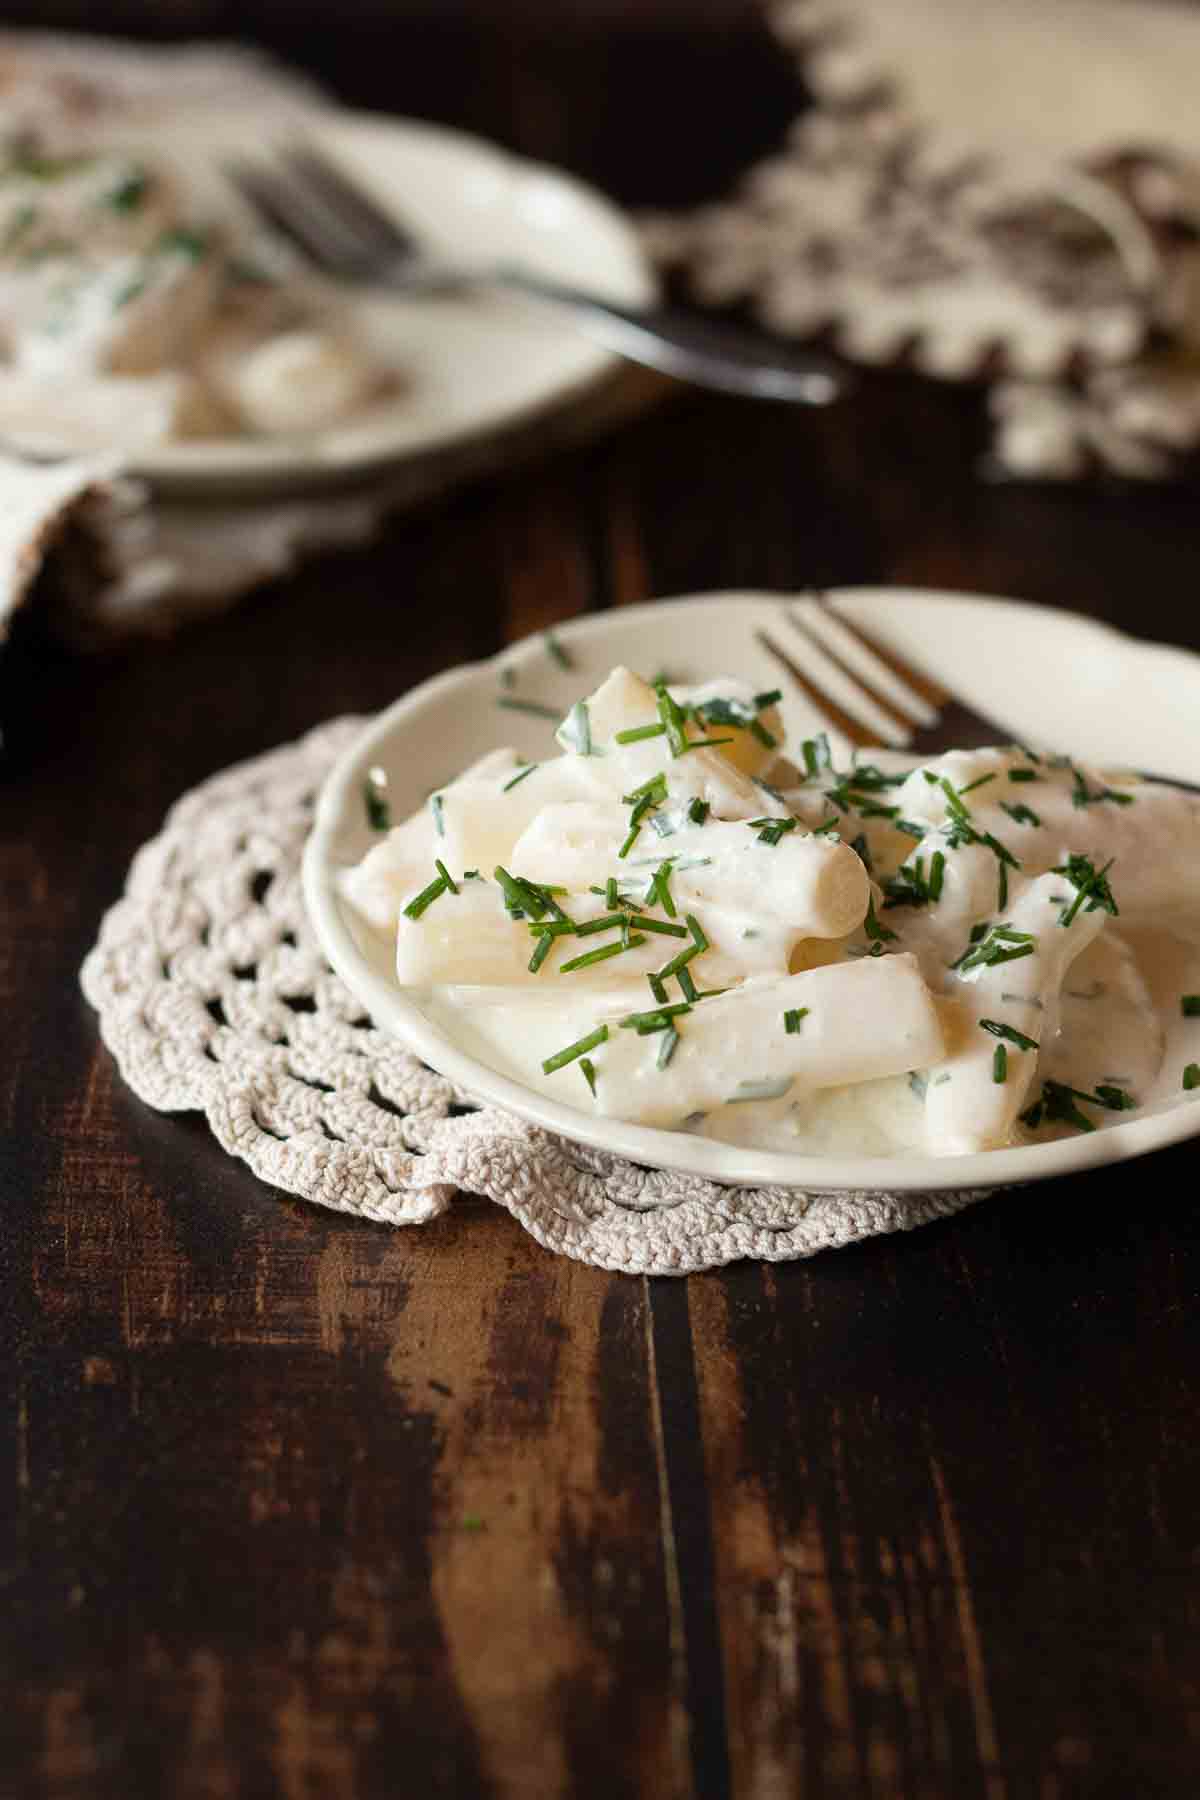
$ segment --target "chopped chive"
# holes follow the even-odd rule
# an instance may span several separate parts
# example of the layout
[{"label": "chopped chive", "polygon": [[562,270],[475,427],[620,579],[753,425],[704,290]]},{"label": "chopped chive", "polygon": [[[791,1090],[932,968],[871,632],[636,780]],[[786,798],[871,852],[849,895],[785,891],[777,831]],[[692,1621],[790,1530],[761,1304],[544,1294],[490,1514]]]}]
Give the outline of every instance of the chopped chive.
[{"label": "chopped chive", "polygon": [[560,717],[557,709],[533,701],[522,699],[512,695],[502,694],[496,698],[496,705],[501,708],[520,712],[557,722]]},{"label": "chopped chive", "polygon": [[747,822],[752,828],[757,827],[756,841],[764,843],[772,847],[777,846],[783,836],[797,829],[799,822],[795,817],[759,819]]},{"label": "chopped chive", "polygon": [[465,881],[476,881],[484,879],[477,869],[464,870],[462,879]]},{"label": "chopped chive", "polygon": [[1109,1084],[1098,1084],[1095,1091],[1095,1099],[1111,1111],[1135,1110],[1137,1103],[1129,1093],[1118,1085]]},{"label": "chopped chive", "polygon": [[363,783],[363,798],[368,824],[373,831],[386,831],[390,829],[391,823],[390,805],[379,789],[379,783],[371,778]]},{"label": "chopped chive", "polygon": [[576,957],[560,965],[559,973],[571,972],[600,962],[623,953],[626,949],[636,947],[646,941],[641,935],[634,935],[629,937],[627,942],[618,942],[606,945]]},{"label": "chopped chive", "polygon": [[442,838],[445,834],[443,796],[439,793],[435,793],[430,796],[429,803],[437,835]]},{"label": "chopped chive", "polygon": [[591,1093],[594,1098],[596,1091],[596,1074],[594,1066],[589,1058],[583,1056],[580,1060],[579,1066],[588,1084]]},{"label": "chopped chive", "polygon": [[804,740],[801,746],[801,753],[807,778],[815,777],[821,769],[832,769],[832,757],[828,737],[825,732],[819,732],[811,739]]},{"label": "chopped chive", "polygon": [[1005,802],[1000,801],[1001,808],[1018,824],[1027,824],[1034,827],[1041,827],[1041,817],[1025,804],[1011,805]]},{"label": "chopped chive", "polygon": [[884,942],[897,940],[896,932],[880,924],[875,913],[874,897],[872,894],[864,922],[864,929],[869,940],[879,948],[873,953],[878,955]]},{"label": "chopped chive", "polygon": [[609,1035],[607,1025],[600,1025],[594,1031],[542,1062],[543,1073],[550,1074],[584,1056],[590,1051],[607,1040]]},{"label": "chopped chive", "polygon": [[1200,994],[1181,996],[1181,1012],[1183,1016],[1191,1017],[1200,1016]]},{"label": "chopped chive", "polygon": [[670,859],[666,859],[658,867],[652,881],[652,891],[657,893],[658,900],[669,917],[674,919],[677,915],[677,910],[668,885],[674,862]]},{"label": "chopped chive", "polygon": [[435,859],[435,868],[451,893],[457,895],[460,891],[458,885],[450,875],[443,862],[439,859]]},{"label": "chopped chive", "polygon": [[756,718],[750,721],[748,728],[752,736],[765,748],[772,750],[778,747],[778,739]]},{"label": "chopped chive", "polygon": [[608,929],[623,928],[627,921],[627,915],[620,910],[571,927],[575,934],[581,936],[592,935]]},{"label": "chopped chive", "polygon": [[794,1077],[756,1081],[750,1080],[739,1082],[736,1092],[728,1097],[727,1104],[741,1103],[749,1101],[778,1099],[782,1097],[792,1088]]},{"label": "chopped chive", "polygon": [[664,982],[678,975],[679,971],[698,956],[701,952],[701,948],[694,943],[686,949],[678,953],[676,957],[657,971],[659,980]]},{"label": "chopped chive", "polygon": [[671,1061],[679,1041],[679,1034],[674,1025],[668,1025],[667,1029],[663,1035],[659,1044],[656,1061],[656,1065],[659,1070],[665,1069]]},{"label": "chopped chive", "polygon": [[1007,779],[1011,782],[1033,782],[1042,779],[1035,769],[1017,768],[1008,770]]},{"label": "chopped chive", "polygon": [[679,938],[685,938],[688,934],[684,926],[664,920],[655,919],[643,914],[639,914],[636,919],[638,929],[647,932]]},{"label": "chopped chive", "polygon": [[694,943],[699,951],[703,951],[709,949],[709,942],[702,927],[694,915],[688,912],[685,916],[685,921]]},{"label": "chopped chive", "polygon": [[786,1034],[791,1035],[799,1034],[803,1019],[809,1014],[810,1009],[806,1007],[785,1010],[783,1016]]},{"label": "chopped chive", "polygon": [[1105,801],[1109,801],[1122,806],[1133,804],[1136,796],[1126,793],[1122,793],[1106,787],[1093,792],[1088,790],[1084,776],[1079,769],[1068,763],[1073,779],[1072,801],[1075,807],[1082,808]]},{"label": "chopped chive", "polygon": [[561,669],[568,670],[574,666],[574,661],[551,630],[547,630],[543,635],[543,640],[548,653]]},{"label": "chopped chive", "polygon": [[928,891],[930,900],[935,903],[939,901],[943,890],[945,863],[944,853],[939,850],[934,852],[931,858]]},{"label": "chopped chive", "polygon": [[686,1001],[693,1004],[700,995],[696,987],[688,967],[684,966],[677,971],[676,978]]},{"label": "chopped chive", "polygon": [[1089,857],[1071,853],[1066,864],[1055,868],[1052,872],[1066,875],[1076,889],[1074,900],[1060,913],[1059,924],[1069,926],[1084,905],[1089,912],[1101,909],[1113,916],[1118,916],[1119,910],[1106,877],[1116,858],[1111,858],[1098,872]]},{"label": "chopped chive", "polygon": [[660,721],[667,737],[672,756],[677,757],[685,752],[688,746],[685,728],[685,716],[678,704],[670,694],[665,683],[660,681],[656,686],[657,707]]},{"label": "chopped chive", "polygon": [[1002,1084],[1007,1081],[1008,1065],[1007,1050],[1003,1044],[998,1044],[995,1048],[993,1059],[993,1083]]},{"label": "chopped chive", "polygon": [[998,864],[997,873],[997,910],[1002,911],[1007,907],[1008,899],[1008,880],[1006,864],[1002,861]]},{"label": "chopped chive", "polygon": [[756,712],[761,712],[782,701],[783,695],[781,690],[777,688],[762,693],[756,694],[753,703]]},{"label": "chopped chive", "polygon": [[620,898],[618,884],[616,878],[611,877],[607,879],[605,890],[605,903],[610,911],[615,910],[620,905]]},{"label": "chopped chive", "polygon": [[503,785],[501,792],[507,793],[539,768],[541,765],[537,763],[531,763],[521,768],[508,782]]},{"label": "chopped chive", "polygon": [[1037,1050],[1041,1048],[1039,1042],[1026,1034],[1002,1022],[989,1019],[979,1019],[980,1027],[994,1036],[1008,1041],[1024,1051]]},{"label": "chopped chive", "polygon": [[689,751],[701,748],[719,747],[734,742],[733,738],[700,738],[685,742],[682,749],[678,754],[683,754]]},{"label": "chopped chive", "polygon": [[960,797],[996,779],[996,772],[992,771],[977,778],[973,781],[958,789]]},{"label": "chopped chive", "polygon": [[656,973],[650,971],[647,975],[647,980],[655,1000],[664,1005],[667,1001],[667,989]]},{"label": "chopped chive", "polygon": [[1187,1065],[1184,1069],[1182,1079],[1182,1087],[1184,1091],[1191,1091],[1200,1086],[1200,1065],[1194,1062]]},{"label": "chopped chive", "polygon": [[621,1028],[640,1031],[661,1029],[674,1018],[690,1011],[690,1002],[678,1002],[647,1011],[628,1015],[618,1021]]},{"label": "chopped chive", "polygon": [[501,887],[509,910],[519,915],[526,915],[539,921],[551,907],[550,899],[531,884],[513,876],[502,866],[498,865],[493,869],[494,877]]},{"label": "chopped chive", "polygon": [[698,797],[694,797],[690,802],[687,809],[687,816],[694,824],[703,825],[707,819],[710,809],[710,803]]},{"label": "chopped chive", "polygon": [[860,834],[851,841],[850,847],[860,859],[869,874],[872,872],[872,862],[869,847],[865,835]]},{"label": "chopped chive", "polygon": [[556,731],[557,740],[566,748],[583,757],[594,755],[592,740],[589,709],[585,701],[579,700],[574,703]]},{"label": "chopped chive", "polygon": [[653,738],[665,734],[666,726],[661,722],[625,729],[614,734],[614,742],[624,745]]},{"label": "chopped chive", "polygon": [[545,930],[541,934],[527,966],[530,973],[537,973],[549,954],[554,943],[556,934],[551,930]]},{"label": "chopped chive", "polygon": [[621,798],[623,804],[634,804],[645,797],[657,804],[664,802],[667,796],[666,775],[660,772]]},{"label": "chopped chive", "polygon": [[438,875],[435,880],[414,897],[403,909],[403,915],[413,920],[418,919],[437,898],[447,890],[447,881],[442,875]]}]

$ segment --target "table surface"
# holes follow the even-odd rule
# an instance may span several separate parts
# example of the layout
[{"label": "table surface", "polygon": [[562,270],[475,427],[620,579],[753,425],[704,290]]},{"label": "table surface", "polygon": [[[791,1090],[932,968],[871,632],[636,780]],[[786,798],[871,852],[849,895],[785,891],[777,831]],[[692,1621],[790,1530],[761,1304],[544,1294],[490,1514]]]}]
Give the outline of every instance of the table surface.
[{"label": "table surface", "polygon": [[[371,548],[323,558],[229,617],[101,660],[70,658],[23,626],[0,671],[9,760],[3,794],[2,1325],[11,1408],[4,1440],[3,1635],[10,1653],[0,1791],[45,1800],[390,1800],[394,1796],[775,1796],[1014,1800],[1194,1796],[1200,1769],[1200,1386],[1194,1148],[984,1202],[956,1219],[791,1266],[745,1265],[678,1283],[609,1275],[550,1256],[501,1211],[470,1199],[419,1231],[370,1226],[286,1199],[222,1154],[197,1119],[155,1116],[121,1087],[75,976],[129,860],[176,796],[206,775],[558,619],[663,593],[876,580],[1021,594],[1180,643],[1196,642],[1195,495],[986,486],[973,473],[982,435],[977,398],[896,377],[867,381],[849,405],[821,416],[689,395],[596,444],[396,520]],[[365,6],[354,32],[313,40],[308,13],[261,6],[264,36],[320,65],[348,100],[447,118],[564,162],[638,203],[706,193],[779,134],[796,97],[785,66],[742,5],[645,14],[569,8],[556,23],[479,3],[405,25]],[[173,7],[179,26],[234,28],[226,9]]]}]

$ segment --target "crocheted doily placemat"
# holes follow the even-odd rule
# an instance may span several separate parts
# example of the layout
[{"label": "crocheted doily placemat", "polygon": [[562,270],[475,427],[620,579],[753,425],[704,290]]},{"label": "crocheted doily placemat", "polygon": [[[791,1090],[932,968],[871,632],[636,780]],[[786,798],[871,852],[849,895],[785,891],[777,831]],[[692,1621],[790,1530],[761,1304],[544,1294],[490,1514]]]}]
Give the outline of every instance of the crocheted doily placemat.
[{"label": "crocheted doily placemat", "polygon": [[317,790],[333,762],[363,725],[343,718],[284,748],[227,770],[184,796],[132,864],[124,896],[109,912],[82,972],[82,984],[122,1075],[142,1100],[160,1111],[202,1111],[221,1145],[273,1185],[323,1205],[397,1226],[423,1223],[445,1210],[460,1189],[504,1205],[543,1246],[597,1266],[636,1273],[682,1274],[748,1257],[785,1261],[960,1210],[983,1193],[890,1194],[729,1188],[589,1150],[471,1099],[377,1028],[324,960],[304,911],[299,867]]}]

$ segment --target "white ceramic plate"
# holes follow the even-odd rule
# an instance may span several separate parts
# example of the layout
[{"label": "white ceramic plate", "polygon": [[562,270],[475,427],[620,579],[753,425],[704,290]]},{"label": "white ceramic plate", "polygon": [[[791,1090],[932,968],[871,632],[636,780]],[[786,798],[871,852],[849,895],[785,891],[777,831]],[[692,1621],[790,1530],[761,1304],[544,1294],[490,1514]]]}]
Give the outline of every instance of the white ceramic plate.
[{"label": "white ceramic plate", "polygon": [[[595,385],[616,368],[616,359],[534,306],[496,294],[463,297],[355,299],[354,309],[383,356],[400,374],[403,390],[342,426],[303,439],[266,441],[241,438],[184,442],[157,447],[140,458],[139,471],[172,491],[284,487],[439,453],[533,417]],[[600,194],[562,172],[514,156],[470,136],[421,123],[331,111],[314,114],[305,132],[386,204],[390,202],[433,253],[480,266],[505,259],[637,305],[652,301],[657,288],[628,218]],[[242,116],[206,118],[202,127],[181,128],[167,137],[168,148],[205,157],[262,152],[253,123]]]},{"label": "white ceramic plate", "polygon": [[[484,752],[507,741],[533,760],[553,751],[551,722],[497,706],[506,691],[563,709],[619,663],[696,681],[719,673],[746,676],[758,689],[788,684],[754,636],[762,628],[788,642],[787,596],[728,593],[637,606],[579,620],[556,634],[575,666],[559,669],[540,637],[525,640],[489,662],[457,668],[422,685],[379,716],[332,772],[320,796],[304,863],[304,890],[310,917],[332,966],[383,1027],[467,1091],[569,1138],[651,1165],[677,1169],[725,1183],[833,1189],[933,1190],[1024,1182],[1123,1160],[1200,1133],[1200,1104],[1188,1103],[1063,1141],[951,1158],[827,1158],[755,1150],[597,1116],[538,1095],[463,1051],[394,980],[391,945],[364,927],[338,893],[337,873],[357,861],[376,838],[366,823],[362,795],[368,769],[383,768],[396,821],[422,804],[427,794]],[[1166,646],[1141,643],[1079,616],[1018,602],[911,590],[862,588],[835,591],[834,605],[915,662],[924,664],[1008,738],[1040,742],[1109,766],[1130,765],[1183,780],[1200,781],[1200,658]],[[794,743],[822,723],[793,691],[783,703],[788,742]]]}]

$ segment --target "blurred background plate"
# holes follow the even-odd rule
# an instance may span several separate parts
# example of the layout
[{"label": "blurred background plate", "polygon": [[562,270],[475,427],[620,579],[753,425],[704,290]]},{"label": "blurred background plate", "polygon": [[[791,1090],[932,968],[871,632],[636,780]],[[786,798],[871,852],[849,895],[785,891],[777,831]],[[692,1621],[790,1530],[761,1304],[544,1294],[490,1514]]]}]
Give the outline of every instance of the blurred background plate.
[{"label": "blurred background plate", "polygon": [[[353,296],[353,311],[400,378],[399,391],[342,425],[304,439],[263,441],[246,438],[178,442],[156,448],[139,459],[136,471],[172,493],[214,497],[337,484],[365,472],[468,452],[570,404],[603,399],[624,366],[544,309],[498,293],[422,298]],[[314,110],[304,132],[397,213],[431,249],[467,263],[517,262],[633,305],[653,301],[657,286],[630,222],[596,190],[548,166],[519,158],[466,134],[415,122]],[[190,147],[216,159],[270,148],[245,112],[233,118],[206,116],[202,126],[166,135],[173,148]]]}]

